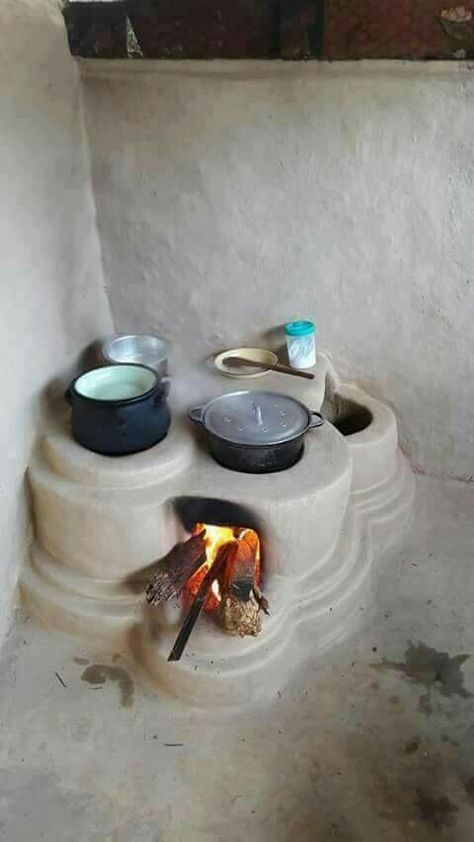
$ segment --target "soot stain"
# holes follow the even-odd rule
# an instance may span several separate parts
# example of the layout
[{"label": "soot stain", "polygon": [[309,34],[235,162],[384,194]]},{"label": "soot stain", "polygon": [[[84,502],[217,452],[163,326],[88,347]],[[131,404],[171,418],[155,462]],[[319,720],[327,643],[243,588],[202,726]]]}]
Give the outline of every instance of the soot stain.
[{"label": "soot stain", "polygon": [[407,754],[414,754],[418,750],[420,743],[419,739],[417,738],[407,742],[404,750],[406,755]]},{"label": "soot stain", "polygon": [[430,716],[432,713],[432,706],[430,700],[430,690],[428,692],[420,695],[418,701],[418,710],[427,716]]},{"label": "soot stain", "polygon": [[134,684],[130,676],[126,670],[121,667],[102,664],[95,664],[87,667],[81,675],[81,680],[95,686],[102,685],[108,680],[118,683],[121,694],[121,707],[131,707],[133,704]]},{"label": "soot stain", "polygon": [[417,789],[417,797],[416,806],[422,821],[437,830],[440,830],[446,827],[453,827],[456,823],[456,815],[459,811],[459,807],[449,800],[445,795],[438,797],[433,797],[428,795]]},{"label": "soot stain", "polygon": [[422,643],[416,645],[409,641],[405,656],[405,660],[400,662],[385,660],[375,665],[376,669],[397,671],[405,675],[411,682],[421,684],[428,691],[419,698],[419,708],[422,712],[427,714],[431,713],[431,707],[429,703],[431,688],[436,687],[443,696],[451,696],[456,695],[466,699],[474,696],[464,688],[464,677],[460,668],[471,655],[465,654],[451,656],[445,652],[440,652]]},{"label": "soot stain", "polygon": [[474,805],[474,775],[464,784],[464,788],[468,799],[471,804]]},{"label": "soot stain", "polygon": [[453,739],[447,734],[443,734],[441,738],[442,743],[447,743],[455,747],[459,747],[460,743],[457,741]]}]

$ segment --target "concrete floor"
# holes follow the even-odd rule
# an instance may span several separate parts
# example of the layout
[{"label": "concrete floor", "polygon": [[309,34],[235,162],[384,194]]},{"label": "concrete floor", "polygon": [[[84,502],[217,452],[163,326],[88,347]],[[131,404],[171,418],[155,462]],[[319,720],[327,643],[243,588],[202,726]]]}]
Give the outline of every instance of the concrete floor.
[{"label": "concrete floor", "polygon": [[120,652],[99,653],[40,629],[22,611],[2,655],[0,693],[0,838],[9,842],[216,842],[327,842],[385,842],[443,840],[472,842],[474,835],[474,666],[474,624],[471,617],[474,588],[474,487],[419,478],[414,523],[401,548],[381,560],[375,572],[372,598],[360,607],[361,624],[354,637],[320,660],[306,664],[288,687],[279,692],[267,709],[231,715],[187,710],[146,690]]}]

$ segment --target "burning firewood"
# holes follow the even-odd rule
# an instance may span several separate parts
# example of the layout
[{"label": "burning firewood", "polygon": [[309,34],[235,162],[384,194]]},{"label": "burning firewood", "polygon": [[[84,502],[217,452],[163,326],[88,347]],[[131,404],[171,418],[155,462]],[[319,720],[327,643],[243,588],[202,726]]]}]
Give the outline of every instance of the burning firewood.
[{"label": "burning firewood", "polygon": [[175,661],[180,659],[195,624],[204,608],[210,611],[216,610],[224,631],[230,635],[255,636],[261,631],[261,610],[268,614],[268,605],[259,588],[260,572],[260,548],[258,535],[251,529],[209,526],[205,529],[198,525],[194,536],[173,548],[166,558],[161,561],[146,589],[146,597],[149,603],[156,605],[177,596],[183,589],[186,599],[193,598],[192,602],[168,660]]},{"label": "burning firewood", "polygon": [[247,636],[257,636],[261,630],[262,623],[260,613],[261,609],[268,611],[268,605],[261,593],[256,582],[257,570],[258,536],[252,531],[247,529],[233,546],[221,583],[221,600],[219,608],[220,617],[225,632],[232,635]]},{"label": "burning firewood", "polygon": [[195,535],[185,542],[177,544],[159,564],[154,575],[146,587],[146,599],[152,606],[168,600],[178,595],[188,580],[202,565],[206,561],[205,530]]},{"label": "burning firewood", "polygon": [[250,597],[255,581],[256,556],[258,547],[258,539],[254,540],[253,536],[255,533],[249,532],[243,534],[232,544],[227,563],[219,582],[221,591],[231,590],[234,595],[243,601],[248,601]]}]

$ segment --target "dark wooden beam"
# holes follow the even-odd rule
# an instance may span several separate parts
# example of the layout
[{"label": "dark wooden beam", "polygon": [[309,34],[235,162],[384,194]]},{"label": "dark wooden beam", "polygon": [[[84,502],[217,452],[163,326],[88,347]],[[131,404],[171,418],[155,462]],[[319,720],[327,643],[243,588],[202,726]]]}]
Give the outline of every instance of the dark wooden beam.
[{"label": "dark wooden beam", "polygon": [[447,3],[437,0],[325,0],[325,21],[323,41],[323,57],[332,60],[364,59],[409,59],[413,60],[459,58],[471,58],[474,48],[474,26],[471,12],[467,12],[467,20],[453,24],[443,16],[448,11],[452,13],[457,4]]},{"label": "dark wooden beam", "polygon": [[126,0],[127,14],[144,58],[199,59],[226,58],[271,58],[276,56],[277,34],[275,27],[275,8],[277,0]]},{"label": "dark wooden beam", "polygon": [[124,0],[117,2],[70,2],[65,5],[64,13],[71,52],[75,55],[90,58],[114,58],[137,57],[167,59],[262,58],[349,60],[354,59],[474,59],[474,6],[444,6],[440,0]]},{"label": "dark wooden beam", "polygon": [[324,0],[280,0],[280,54],[282,58],[290,60],[301,60],[322,57],[322,48],[324,17]]},{"label": "dark wooden beam", "polygon": [[127,18],[124,2],[72,2],[65,5],[63,11],[71,53],[76,56],[87,58],[127,58]]}]

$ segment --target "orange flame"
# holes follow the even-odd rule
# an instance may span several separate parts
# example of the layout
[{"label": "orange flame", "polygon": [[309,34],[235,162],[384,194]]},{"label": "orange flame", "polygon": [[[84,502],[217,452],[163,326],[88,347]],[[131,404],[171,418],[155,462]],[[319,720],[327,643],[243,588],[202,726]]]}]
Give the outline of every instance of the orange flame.
[{"label": "orange flame", "polygon": [[[193,536],[205,530],[206,560],[196,572],[188,581],[185,589],[190,596],[194,598],[198,591],[201,583],[208,571],[215,562],[219,549],[225,544],[242,538],[246,536],[256,543],[256,566],[255,577],[257,584],[260,580],[260,544],[258,536],[252,529],[199,523],[193,528]],[[212,585],[204,606],[206,610],[212,611],[217,608],[221,600],[219,583],[216,579]]]}]

